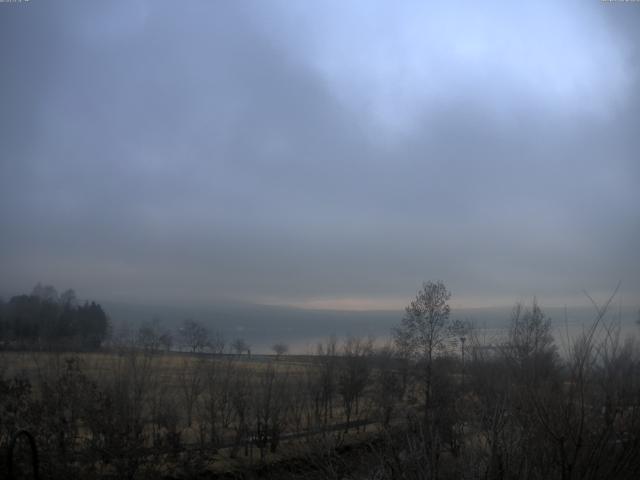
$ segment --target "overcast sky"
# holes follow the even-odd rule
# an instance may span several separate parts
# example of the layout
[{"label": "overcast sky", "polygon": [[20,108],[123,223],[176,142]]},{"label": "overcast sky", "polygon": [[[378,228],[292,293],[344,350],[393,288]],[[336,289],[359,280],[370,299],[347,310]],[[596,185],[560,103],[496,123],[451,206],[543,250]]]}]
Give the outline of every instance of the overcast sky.
[{"label": "overcast sky", "polygon": [[38,281],[76,289],[81,297],[148,302],[210,302],[222,300],[337,308],[393,308],[406,304],[424,280],[444,280],[458,305],[500,305],[536,296],[548,304],[581,301],[582,288],[602,297],[622,280],[622,302],[638,305],[640,294],[640,3],[581,1],[478,2],[266,1],[33,1],[0,5],[0,291],[6,296],[28,290]]}]

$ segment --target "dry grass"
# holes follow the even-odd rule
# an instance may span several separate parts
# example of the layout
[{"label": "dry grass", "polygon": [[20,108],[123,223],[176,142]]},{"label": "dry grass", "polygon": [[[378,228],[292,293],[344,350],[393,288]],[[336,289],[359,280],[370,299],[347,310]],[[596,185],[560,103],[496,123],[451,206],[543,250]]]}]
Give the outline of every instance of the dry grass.
[{"label": "dry grass", "polygon": [[[117,371],[124,361],[131,356],[130,352],[125,353],[105,352],[49,352],[27,351],[0,351],[0,372],[8,377],[22,376],[35,381],[41,374],[64,367],[67,360],[74,359],[79,361],[83,372],[91,378],[100,379],[105,375]],[[279,372],[286,372],[290,374],[302,374],[313,366],[312,357],[297,356],[290,360],[285,357],[278,360],[274,357],[261,355],[252,357],[233,355],[217,356],[176,352],[146,354],[139,351],[135,356],[147,358],[154,368],[158,370],[170,386],[182,372],[186,363],[196,364],[198,361],[208,365],[215,364],[223,365],[233,362],[234,367],[253,372],[262,372],[271,366]]]}]

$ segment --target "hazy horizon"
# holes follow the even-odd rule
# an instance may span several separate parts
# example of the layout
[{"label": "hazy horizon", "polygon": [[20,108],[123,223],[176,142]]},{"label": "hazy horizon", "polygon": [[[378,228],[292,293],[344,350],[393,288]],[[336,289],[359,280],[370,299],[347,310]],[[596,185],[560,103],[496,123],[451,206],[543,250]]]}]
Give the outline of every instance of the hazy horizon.
[{"label": "hazy horizon", "polygon": [[[341,342],[350,336],[361,338],[373,337],[378,345],[383,345],[392,339],[392,332],[404,315],[404,308],[385,310],[346,310],[301,308],[293,306],[254,304],[238,302],[198,303],[134,303],[111,301],[99,298],[91,299],[79,295],[78,301],[95,300],[101,304],[111,321],[113,336],[119,339],[124,332],[131,336],[140,325],[158,322],[159,329],[177,332],[185,319],[192,319],[204,326],[211,333],[222,334],[228,345],[236,338],[241,338],[249,344],[253,353],[262,354],[271,353],[273,344],[286,343],[291,354],[313,354],[318,343],[326,342],[333,334]],[[464,321],[474,325],[477,335],[487,343],[501,342],[505,337],[509,327],[514,304],[489,307],[462,307],[451,302],[451,319]],[[585,296],[584,302],[578,305],[553,306],[537,300],[547,318],[551,320],[556,342],[560,349],[566,342],[566,337],[572,338],[589,328],[596,317],[596,311]],[[637,321],[640,313],[637,306],[623,306],[618,298],[613,300],[605,318],[606,323],[620,325],[622,335],[636,336],[640,331]],[[522,299],[524,307],[530,307],[533,299]],[[606,299],[595,298],[601,306]]]}]

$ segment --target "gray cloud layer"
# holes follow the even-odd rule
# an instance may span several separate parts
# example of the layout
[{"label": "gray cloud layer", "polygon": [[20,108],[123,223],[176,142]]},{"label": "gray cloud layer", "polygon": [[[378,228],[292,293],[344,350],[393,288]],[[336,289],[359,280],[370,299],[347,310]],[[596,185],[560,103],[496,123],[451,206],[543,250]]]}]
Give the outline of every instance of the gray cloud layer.
[{"label": "gray cloud layer", "polygon": [[228,298],[309,305],[345,301],[366,306],[406,301],[424,279],[443,279],[466,304],[504,302],[535,294],[560,301],[584,289],[601,293],[622,280],[624,301],[634,303],[640,295],[640,165],[640,5],[602,2],[537,2],[507,6],[502,2],[413,3],[329,2],[48,2],[0,4],[0,145],[0,271],[0,291],[13,294],[41,280],[75,288],[87,296],[188,301]]}]

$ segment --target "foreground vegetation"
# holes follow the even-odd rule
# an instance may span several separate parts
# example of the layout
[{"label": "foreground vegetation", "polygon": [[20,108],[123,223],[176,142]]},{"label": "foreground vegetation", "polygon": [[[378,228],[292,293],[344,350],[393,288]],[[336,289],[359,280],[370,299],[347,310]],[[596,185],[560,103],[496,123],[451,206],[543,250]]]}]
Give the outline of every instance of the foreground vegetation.
[{"label": "foreground vegetation", "polygon": [[[566,339],[561,350],[551,334],[551,322],[537,305],[515,307],[510,326],[503,339],[486,339],[470,325],[449,320],[449,293],[441,283],[427,283],[409,306],[391,344],[376,348],[370,339],[329,340],[319,346],[315,356],[247,356],[195,351],[188,353],[173,352],[132,343],[93,353],[29,352],[7,351],[0,355],[0,447],[6,452],[19,430],[31,432],[38,448],[41,478],[314,478],[429,479],[433,478],[506,479],[638,478],[640,474],[640,347],[634,338],[622,338],[614,319],[607,315],[608,302],[601,306],[594,303],[594,321],[579,338]],[[32,466],[24,436],[16,441],[13,474],[28,475]],[[9,465],[0,463],[0,477],[7,478]]]}]

